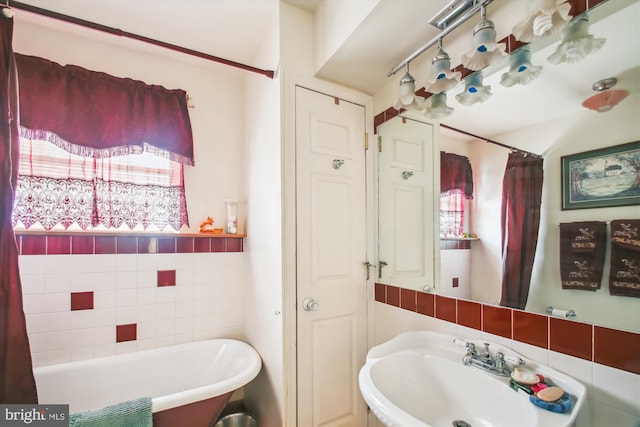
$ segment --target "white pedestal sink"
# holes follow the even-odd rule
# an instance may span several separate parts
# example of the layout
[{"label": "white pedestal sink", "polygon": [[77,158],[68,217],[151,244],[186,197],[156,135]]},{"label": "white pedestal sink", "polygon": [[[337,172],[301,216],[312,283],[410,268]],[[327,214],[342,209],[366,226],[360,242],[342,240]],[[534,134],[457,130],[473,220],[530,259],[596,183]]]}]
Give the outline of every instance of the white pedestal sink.
[{"label": "white pedestal sink", "polygon": [[[582,384],[570,377],[548,367],[529,361],[511,350],[495,344],[490,345],[491,354],[500,351],[516,360],[522,357],[526,362],[526,368],[542,375],[553,384],[562,388],[572,396],[573,404],[570,412],[558,413],[543,409],[531,403],[527,393],[510,389],[508,377],[500,377],[473,367],[463,365],[462,359],[467,349],[454,343],[454,337],[429,331],[405,332],[370,350],[365,365],[360,371],[359,380],[362,395],[375,415],[388,427],[483,427],[496,426],[541,427],[572,426],[586,398],[586,389]],[[480,349],[483,342],[472,340]]]}]

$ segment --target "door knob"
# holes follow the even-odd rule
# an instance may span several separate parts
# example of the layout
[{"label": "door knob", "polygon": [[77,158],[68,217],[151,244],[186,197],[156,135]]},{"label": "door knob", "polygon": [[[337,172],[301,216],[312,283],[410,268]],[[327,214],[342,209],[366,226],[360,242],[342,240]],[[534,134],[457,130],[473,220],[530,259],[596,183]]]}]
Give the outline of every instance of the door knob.
[{"label": "door knob", "polygon": [[303,309],[307,311],[316,311],[318,308],[318,304],[313,298],[307,297],[303,299],[302,304]]}]

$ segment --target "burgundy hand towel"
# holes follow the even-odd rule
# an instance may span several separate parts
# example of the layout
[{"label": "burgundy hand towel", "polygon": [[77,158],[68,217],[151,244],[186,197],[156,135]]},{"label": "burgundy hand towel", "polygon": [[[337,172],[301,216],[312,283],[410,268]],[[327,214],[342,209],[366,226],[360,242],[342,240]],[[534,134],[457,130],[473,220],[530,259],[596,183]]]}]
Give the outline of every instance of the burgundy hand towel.
[{"label": "burgundy hand towel", "polygon": [[595,291],[600,288],[603,274],[606,240],[606,223],[599,221],[566,223],[560,224],[560,262],[561,284],[563,289],[570,289]]},{"label": "burgundy hand towel", "polygon": [[611,253],[611,266],[609,278],[609,290],[611,295],[615,295],[635,297],[640,297],[640,220],[617,220],[611,222],[611,240],[612,244]]}]

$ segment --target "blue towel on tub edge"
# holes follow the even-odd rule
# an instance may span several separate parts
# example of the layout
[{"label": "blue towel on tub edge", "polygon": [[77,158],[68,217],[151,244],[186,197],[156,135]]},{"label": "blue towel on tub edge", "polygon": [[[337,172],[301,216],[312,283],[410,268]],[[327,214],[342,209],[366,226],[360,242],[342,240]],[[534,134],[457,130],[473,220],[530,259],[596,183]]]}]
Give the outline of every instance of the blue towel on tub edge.
[{"label": "blue towel on tub edge", "polygon": [[152,406],[150,397],[143,397],[138,399],[122,402],[99,409],[70,414],[70,427],[152,427]]}]

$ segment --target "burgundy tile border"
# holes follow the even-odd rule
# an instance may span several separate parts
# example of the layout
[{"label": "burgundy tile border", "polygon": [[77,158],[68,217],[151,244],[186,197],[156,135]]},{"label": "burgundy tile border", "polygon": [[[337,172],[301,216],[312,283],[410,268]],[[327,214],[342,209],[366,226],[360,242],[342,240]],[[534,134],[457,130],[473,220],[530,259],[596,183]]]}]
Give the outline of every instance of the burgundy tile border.
[{"label": "burgundy tile border", "polygon": [[593,325],[551,317],[549,331],[549,349],[555,351],[591,361],[593,360],[592,355],[593,350],[592,346],[593,332]]},{"label": "burgundy tile border", "polygon": [[513,338],[518,341],[533,345],[541,348],[548,349],[548,330],[549,318],[547,316],[515,310],[513,312]]},{"label": "burgundy tile border", "polygon": [[479,330],[482,330],[482,313],[481,304],[476,302],[463,300],[457,300],[457,311],[458,309],[457,323],[464,326]]},{"label": "burgundy tile border", "polygon": [[426,316],[435,317],[435,295],[430,293],[421,292],[417,292],[417,312]]},{"label": "burgundy tile border", "polygon": [[456,323],[457,319],[457,304],[455,298],[446,297],[437,295],[435,297],[435,316],[436,318],[454,323]]},{"label": "burgundy tile border", "polygon": [[384,284],[376,283],[374,285],[374,300],[379,302],[386,303],[386,287]]},{"label": "burgundy tile border", "polygon": [[489,333],[511,339],[512,337],[512,310],[508,308],[486,305],[483,304],[482,308],[483,328],[482,330]]},{"label": "burgundy tile border", "polygon": [[640,334],[597,326],[594,326],[594,362],[635,373],[640,375]]},{"label": "burgundy tile border", "polygon": [[400,307],[407,310],[416,312],[417,308],[417,295],[416,297],[417,292],[415,290],[402,288],[400,291]]},{"label": "burgundy tile border", "polygon": [[[434,317],[434,304],[437,298],[441,309],[452,301],[458,310],[458,324],[465,326],[465,322],[473,324],[478,324],[467,319],[468,315],[475,316],[476,309],[473,304],[481,305],[483,322],[488,321],[498,332],[503,331],[510,339],[513,321],[513,339],[522,342],[627,371],[640,374],[640,360],[637,355],[640,351],[640,334],[621,330],[607,328],[533,313],[529,313],[502,307],[490,306],[464,300],[439,296],[430,293],[416,292],[417,312],[424,315]],[[400,287],[375,283],[374,293],[376,301],[400,307]],[[484,331],[495,334],[495,331],[484,328]],[[392,295],[391,302],[388,295]],[[441,316],[435,316],[443,320]]]},{"label": "burgundy tile border", "polygon": [[50,234],[16,234],[16,241],[20,255],[87,254],[139,254],[162,253],[244,252],[244,236],[235,237],[187,236],[128,236],[82,235],[54,233]]}]

